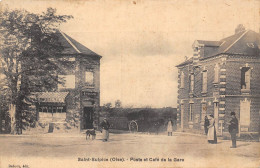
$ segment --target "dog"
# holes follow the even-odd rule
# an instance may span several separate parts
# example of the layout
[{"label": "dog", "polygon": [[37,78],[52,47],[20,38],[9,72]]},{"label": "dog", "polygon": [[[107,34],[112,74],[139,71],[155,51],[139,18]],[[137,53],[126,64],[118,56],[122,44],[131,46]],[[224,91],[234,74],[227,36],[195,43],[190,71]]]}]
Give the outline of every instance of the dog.
[{"label": "dog", "polygon": [[86,140],[91,138],[89,137],[92,136],[92,140],[94,140],[96,138],[96,134],[95,129],[87,129],[86,134]]}]

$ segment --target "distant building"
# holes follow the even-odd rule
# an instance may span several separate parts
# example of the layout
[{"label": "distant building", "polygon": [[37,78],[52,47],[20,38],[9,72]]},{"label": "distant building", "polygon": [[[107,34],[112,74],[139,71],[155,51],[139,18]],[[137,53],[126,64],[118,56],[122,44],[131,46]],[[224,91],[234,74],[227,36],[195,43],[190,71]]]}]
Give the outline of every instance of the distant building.
[{"label": "distant building", "polygon": [[64,85],[58,83],[53,92],[38,92],[32,93],[37,97],[36,110],[36,118],[39,123],[47,125],[50,123],[63,123],[67,122],[69,126],[75,126],[81,129],[86,129],[93,128],[93,124],[98,123],[98,108],[100,104],[100,62],[101,56],[95,53],[73,39],[71,37],[60,31],[58,32],[59,40],[64,48],[63,52],[59,56],[65,64],[61,64],[59,65],[63,72],[62,74],[57,74],[57,77],[61,77],[64,81]]},{"label": "distant building", "polygon": [[178,72],[178,119],[178,125],[182,130],[189,129],[203,130],[204,119],[205,115],[213,114],[217,122],[216,121],[217,134],[222,135],[228,133],[228,127],[226,124],[230,118],[230,112],[235,111],[239,122],[240,133],[257,133],[259,128],[260,102],[260,34],[250,30],[246,30],[225,38],[219,41],[210,41],[196,40],[193,45],[194,52],[193,57],[178,65],[177,64]]}]

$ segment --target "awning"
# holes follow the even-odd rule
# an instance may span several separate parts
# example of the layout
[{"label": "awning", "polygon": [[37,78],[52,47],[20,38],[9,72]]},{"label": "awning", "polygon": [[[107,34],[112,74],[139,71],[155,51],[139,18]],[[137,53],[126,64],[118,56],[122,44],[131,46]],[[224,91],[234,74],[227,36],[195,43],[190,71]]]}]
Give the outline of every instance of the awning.
[{"label": "awning", "polygon": [[66,96],[67,96],[69,92],[37,92],[36,95],[38,102],[39,103],[65,103]]}]

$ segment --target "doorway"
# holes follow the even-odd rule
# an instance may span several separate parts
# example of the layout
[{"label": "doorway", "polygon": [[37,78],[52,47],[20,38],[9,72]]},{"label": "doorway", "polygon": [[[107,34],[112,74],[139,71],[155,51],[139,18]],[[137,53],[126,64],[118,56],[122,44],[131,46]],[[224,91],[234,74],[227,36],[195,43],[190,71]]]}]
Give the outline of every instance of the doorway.
[{"label": "doorway", "polygon": [[214,111],[215,125],[216,131],[218,135],[219,132],[219,111],[218,102],[214,102]]},{"label": "doorway", "polygon": [[93,117],[94,111],[93,107],[84,107],[83,112],[83,129],[93,129]]}]

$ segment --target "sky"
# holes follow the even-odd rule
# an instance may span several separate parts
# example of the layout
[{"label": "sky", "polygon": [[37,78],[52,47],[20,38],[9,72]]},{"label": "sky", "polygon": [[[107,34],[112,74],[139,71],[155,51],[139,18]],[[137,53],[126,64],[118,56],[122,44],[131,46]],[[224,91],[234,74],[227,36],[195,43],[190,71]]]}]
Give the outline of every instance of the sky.
[{"label": "sky", "polygon": [[178,71],[175,66],[185,60],[185,56],[192,57],[192,45],[195,40],[219,40],[223,38],[234,34],[234,30],[238,24],[243,24],[246,28],[259,32],[259,1],[255,0],[167,0],[160,1],[152,0],[90,0],[86,1],[80,0],[60,0],[54,1],[46,0],[42,1],[22,0],[2,0],[1,4],[10,6],[8,8],[22,8],[32,12],[38,13],[44,11],[48,7],[56,8],[58,14],[67,15],[73,15],[75,19],[69,20],[66,24],[61,25],[60,29],[67,34],[93,51],[102,56],[101,63],[101,90],[101,105],[109,102],[113,103],[119,99],[124,107],[176,107],[177,103],[177,83]]}]

